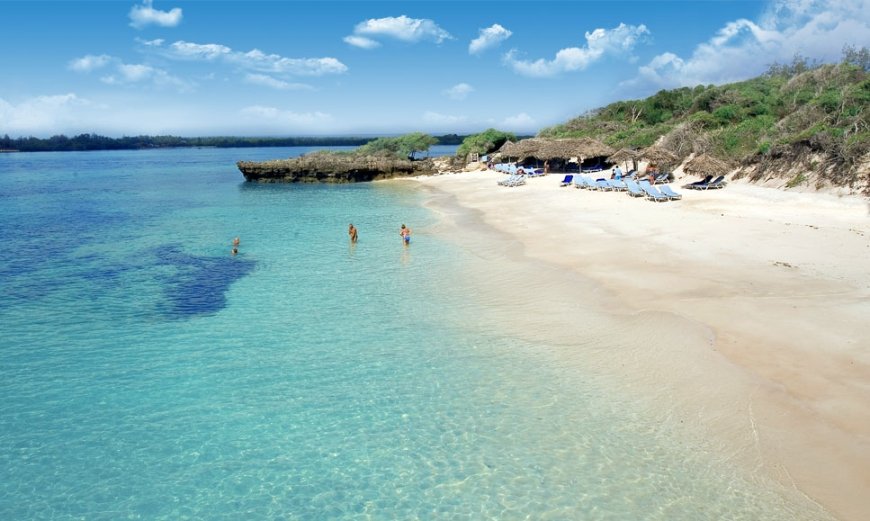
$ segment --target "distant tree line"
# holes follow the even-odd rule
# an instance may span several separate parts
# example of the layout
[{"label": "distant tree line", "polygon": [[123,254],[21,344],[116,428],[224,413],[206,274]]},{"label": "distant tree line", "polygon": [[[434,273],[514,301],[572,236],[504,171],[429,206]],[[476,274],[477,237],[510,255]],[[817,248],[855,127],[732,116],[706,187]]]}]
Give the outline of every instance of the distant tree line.
[{"label": "distant tree line", "polygon": [[[284,137],[280,138],[266,137],[189,137],[167,136],[129,136],[114,138],[88,133],[69,137],[62,135],[56,135],[49,138],[24,137],[12,138],[6,134],[0,140],[0,150],[14,150],[24,152],[59,151],[127,150],[165,148],[200,147],[233,148],[311,146],[361,146],[382,138],[368,137]],[[454,134],[449,134],[442,136],[435,136],[433,144],[450,145],[459,145],[465,137]]]}]

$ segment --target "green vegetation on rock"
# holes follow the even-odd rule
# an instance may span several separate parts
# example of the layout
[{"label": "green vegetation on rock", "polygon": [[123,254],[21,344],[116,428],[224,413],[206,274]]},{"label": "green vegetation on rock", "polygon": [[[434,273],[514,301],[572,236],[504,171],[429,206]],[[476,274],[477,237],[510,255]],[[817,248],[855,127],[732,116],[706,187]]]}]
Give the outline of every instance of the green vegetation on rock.
[{"label": "green vegetation on rock", "polygon": [[410,157],[419,152],[426,152],[433,145],[438,143],[437,139],[427,134],[419,132],[417,132],[395,137],[381,137],[369,142],[359,148],[354,152],[364,155],[380,155],[385,154],[394,155],[398,157]]},{"label": "green vegetation on rock", "polygon": [[515,134],[498,130],[493,128],[490,128],[480,133],[467,136],[457,150],[456,157],[465,158],[471,153],[486,154],[493,152],[501,147],[507,141],[516,141],[517,137]]},{"label": "green vegetation on rock", "polygon": [[746,81],[724,85],[687,87],[661,91],[646,99],[616,102],[540,132],[538,137],[590,137],[599,139],[616,148],[642,148],[658,143],[683,158],[692,153],[705,152],[748,169],[754,168],[753,178],[768,176],[795,176],[790,170],[799,165],[813,167],[821,180],[836,186],[870,186],[870,179],[859,179],[862,164],[866,163],[870,147],[870,53],[867,48],[846,47],[840,64],[818,64],[797,55],[791,64],[773,64],[764,75]]}]

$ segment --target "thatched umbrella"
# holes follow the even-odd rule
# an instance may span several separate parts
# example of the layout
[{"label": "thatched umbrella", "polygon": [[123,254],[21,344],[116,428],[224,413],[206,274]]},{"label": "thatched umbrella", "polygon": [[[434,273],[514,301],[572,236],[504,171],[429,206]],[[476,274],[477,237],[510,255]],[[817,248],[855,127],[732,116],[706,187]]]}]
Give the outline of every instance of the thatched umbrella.
[{"label": "thatched umbrella", "polygon": [[653,164],[664,164],[669,165],[679,163],[679,158],[675,154],[663,148],[656,146],[651,146],[641,152],[640,157]]},{"label": "thatched umbrella", "polygon": [[608,157],[608,161],[612,163],[626,163],[629,161],[633,161],[639,158],[640,156],[639,152],[634,150],[623,148]]},{"label": "thatched umbrella", "polygon": [[684,172],[693,175],[724,175],[730,172],[731,168],[727,163],[712,156],[705,153],[696,156],[686,163],[683,168]]},{"label": "thatched umbrella", "polygon": [[539,146],[535,156],[541,159],[568,159],[572,157],[605,157],[612,153],[613,149],[607,145],[597,140],[589,138],[565,138],[561,139],[540,139],[538,144]]},{"label": "thatched umbrella", "polygon": [[635,150],[623,148],[608,157],[608,162],[613,163],[622,163],[626,166],[626,170],[628,170],[628,163],[632,162],[633,168],[637,169],[637,161],[640,157],[640,153]]}]

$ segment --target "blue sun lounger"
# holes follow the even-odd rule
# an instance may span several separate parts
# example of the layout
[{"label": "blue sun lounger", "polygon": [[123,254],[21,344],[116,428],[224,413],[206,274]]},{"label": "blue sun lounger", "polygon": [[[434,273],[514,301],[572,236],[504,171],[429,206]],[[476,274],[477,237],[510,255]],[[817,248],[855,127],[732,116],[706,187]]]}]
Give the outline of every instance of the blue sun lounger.
[{"label": "blue sun lounger", "polygon": [[706,189],[710,182],[713,177],[712,175],[707,175],[703,180],[694,182],[683,186],[683,188],[692,189]]},{"label": "blue sun lounger", "polygon": [[657,202],[668,201],[670,197],[668,197],[663,194],[654,186],[650,185],[648,181],[641,181],[640,186],[646,195],[647,199]]},{"label": "blue sun lounger", "polygon": [[598,190],[601,191],[612,191],[613,189],[609,183],[607,179],[600,178],[595,181]]},{"label": "blue sun lounger", "polygon": [[612,179],[607,181],[613,191],[626,191],[627,187],[626,183],[621,180]]},{"label": "blue sun lounger", "polygon": [[710,182],[706,185],[705,189],[719,189],[724,188],[727,183],[724,179],[725,175],[718,177],[714,180]]},{"label": "blue sun lounger", "polygon": [[571,185],[573,181],[574,176],[569,174],[570,175],[565,175],[564,179],[562,181],[560,186],[563,187]]},{"label": "blue sun lounger", "polygon": [[682,195],[673,191],[669,185],[666,184],[659,187],[660,192],[667,197],[672,200],[677,200],[681,199]]},{"label": "blue sun lounger", "polygon": [[629,196],[636,197],[644,197],[644,192],[640,187],[635,181],[630,179],[626,179],[625,182],[627,188],[627,192]]}]

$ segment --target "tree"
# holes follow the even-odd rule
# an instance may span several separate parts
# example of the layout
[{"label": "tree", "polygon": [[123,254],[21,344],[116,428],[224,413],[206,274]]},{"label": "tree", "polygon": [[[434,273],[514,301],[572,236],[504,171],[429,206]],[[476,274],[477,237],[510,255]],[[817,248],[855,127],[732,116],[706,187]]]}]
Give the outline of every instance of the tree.
[{"label": "tree", "polygon": [[495,151],[501,147],[506,141],[516,141],[516,135],[512,133],[498,130],[493,128],[490,128],[480,133],[471,135],[465,138],[457,150],[456,156],[464,158],[470,153],[487,154]]}]

